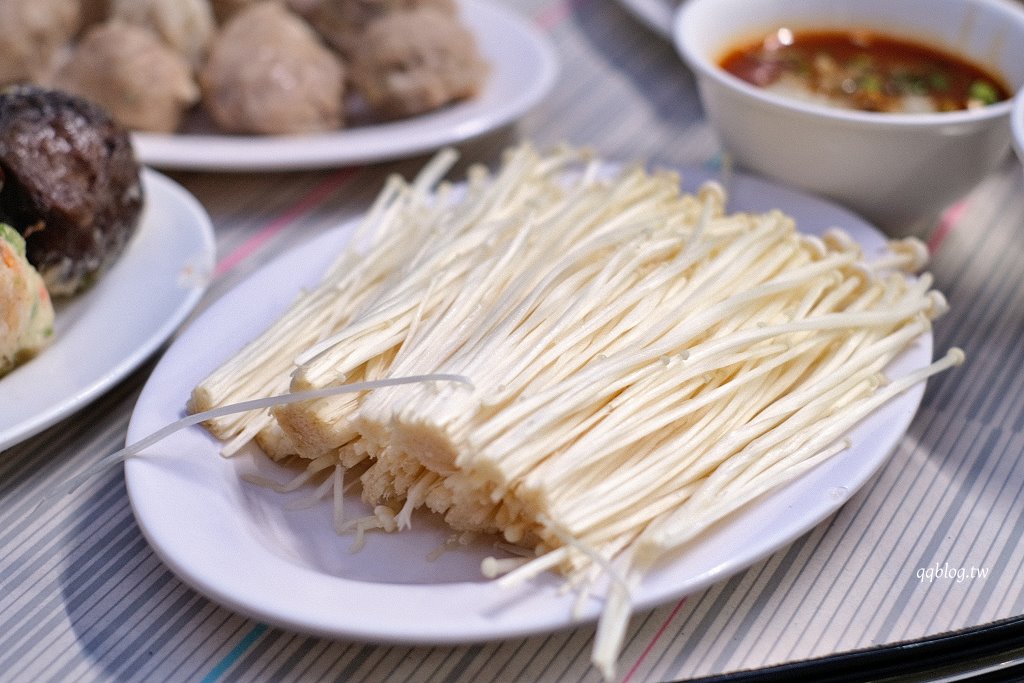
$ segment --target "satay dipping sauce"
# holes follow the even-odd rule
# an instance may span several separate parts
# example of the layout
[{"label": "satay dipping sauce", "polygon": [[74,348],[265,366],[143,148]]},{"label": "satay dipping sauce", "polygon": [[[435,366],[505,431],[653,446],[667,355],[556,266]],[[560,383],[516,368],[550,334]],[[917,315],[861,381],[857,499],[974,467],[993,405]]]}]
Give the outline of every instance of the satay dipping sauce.
[{"label": "satay dipping sauce", "polygon": [[781,95],[852,110],[894,113],[929,113],[973,109],[1009,99],[1012,95],[1000,77],[951,53],[910,40],[869,31],[797,31],[781,28],[762,39],[730,49],[718,62],[722,68],[749,83]]}]

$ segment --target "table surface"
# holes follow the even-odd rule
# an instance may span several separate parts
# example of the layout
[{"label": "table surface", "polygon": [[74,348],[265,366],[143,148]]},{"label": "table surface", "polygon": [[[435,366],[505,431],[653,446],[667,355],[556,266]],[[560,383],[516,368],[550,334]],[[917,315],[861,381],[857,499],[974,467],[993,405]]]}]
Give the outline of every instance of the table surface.
[{"label": "table surface", "polygon": [[[1018,381],[1024,350],[1024,177],[1018,161],[1011,157],[925,235],[934,255],[930,269],[953,309],[936,328],[936,349],[961,346],[970,359],[964,367],[930,381],[919,414],[883,469],[839,511],[787,547],[719,585],[633,617],[620,660],[619,680],[639,682],[704,676],[782,663],[946,632],[1024,613],[1024,494],[1024,384]],[[179,581],[155,556],[133,521],[120,466],[96,476],[75,493],[36,511],[42,493],[123,445],[128,417],[156,357],[93,403],[60,423],[0,454],[0,680],[196,680],[329,679],[351,681],[598,681],[601,677],[589,664],[592,625],[538,637],[456,647],[402,647],[327,640],[269,627],[213,604]],[[591,146],[607,157],[670,166],[713,164],[721,156],[718,141],[703,116],[692,78],[668,43],[612,0],[517,0],[515,6],[551,38],[561,56],[561,75],[549,98],[516,124],[459,147],[465,162],[496,163],[500,150],[518,140]],[[171,173],[204,204],[215,227],[218,258],[215,275],[199,311],[278,253],[364,210],[390,172],[412,175],[426,160],[422,157],[363,167],[280,173]],[[923,569],[938,567],[984,570],[985,577],[923,579]]]}]

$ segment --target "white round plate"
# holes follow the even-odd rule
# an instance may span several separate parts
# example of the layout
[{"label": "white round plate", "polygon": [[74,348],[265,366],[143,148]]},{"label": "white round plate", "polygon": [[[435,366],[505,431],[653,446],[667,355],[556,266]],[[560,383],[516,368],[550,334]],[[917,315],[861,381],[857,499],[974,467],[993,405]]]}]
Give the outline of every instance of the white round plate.
[{"label": "white round plate", "polygon": [[619,0],[620,4],[636,18],[650,29],[665,39],[671,39],[674,14],[682,0]]},{"label": "white round plate", "polygon": [[334,132],[288,136],[257,136],[220,134],[206,130],[168,134],[134,133],[133,138],[138,156],[145,164],[163,168],[209,170],[272,170],[317,168],[374,162],[411,156],[467,140],[496,129],[519,118],[540,101],[554,84],[558,68],[556,53],[546,36],[524,18],[495,0],[461,0],[461,20],[474,33],[480,50],[492,69],[483,91],[476,97],[420,116],[373,125],[356,126]]},{"label": "white round plate", "polygon": [[[520,636],[572,626],[573,595],[559,594],[559,578],[547,574],[515,589],[504,589],[480,577],[480,560],[496,551],[486,540],[451,550],[431,561],[427,557],[451,534],[440,521],[426,515],[414,517],[413,529],[393,534],[369,534],[363,550],[350,553],[351,537],[334,535],[328,500],[310,509],[288,510],[288,503],[311,495],[308,490],[286,494],[246,483],[239,475],[254,471],[282,482],[289,478],[254,448],[230,460],[219,456],[219,443],[197,426],[178,432],[125,464],[127,490],[140,528],[162,560],[187,583],[210,598],[238,612],[287,629],[324,636],[380,642],[450,644]],[[743,509],[647,577],[635,597],[638,609],[650,608],[720,581],[786,545],[830,515],[877,471],[904,433],[920,403],[922,385],[886,405],[850,433],[854,446],[791,484]],[[131,444],[184,415],[183,407],[194,385],[271,322],[289,304],[300,287],[314,284],[318,273],[348,237],[351,224],[325,234],[288,252],[224,296],[185,330],[162,359],[140,397],[128,429],[127,442]],[[779,207],[796,216],[803,231],[818,232],[835,225],[843,226],[871,255],[883,252],[883,239],[873,228],[846,211],[824,201],[756,179],[738,176],[731,180],[732,208],[759,210]],[[888,369],[896,377],[931,360],[931,336],[920,339]],[[346,516],[365,512],[354,490],[346,499]],[[602,604],[596,599],[585,605],[584,620],[597,618]],[[688,187],[709,176],[695,169],[684,174]]]},{"label": "white round plate", "polygon": [[0,379],[0,451],[43,430],[99,396],[148,358],[172,334],[199,301],[212,272],[215,250],[212,228],[207,214],[195,198],[175,182],[147,168],[142,175],[146,200],[139,226],[128,247],[111,269],[89,290],[57,305],[53,344],[35,358]]}]

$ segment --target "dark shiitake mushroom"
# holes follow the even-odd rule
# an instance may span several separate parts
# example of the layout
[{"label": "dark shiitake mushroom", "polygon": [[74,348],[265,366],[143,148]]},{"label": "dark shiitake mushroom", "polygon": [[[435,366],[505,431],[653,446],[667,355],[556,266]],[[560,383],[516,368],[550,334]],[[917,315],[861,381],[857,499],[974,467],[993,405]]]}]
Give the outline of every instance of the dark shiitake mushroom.
[{"label": "dark shiitake mushroom", "polygon": [[138,223],[143,201],[139,166],[133,153],[128,132],[114,121],[101,107],[83,99],[61,91],[24,86],[0,92],[0,169],[4,173],[0,193],[0,221],[10,224],[25,237],[28,261],[40,272],[52,296],[70,295],[89,285],[121,255]]}]

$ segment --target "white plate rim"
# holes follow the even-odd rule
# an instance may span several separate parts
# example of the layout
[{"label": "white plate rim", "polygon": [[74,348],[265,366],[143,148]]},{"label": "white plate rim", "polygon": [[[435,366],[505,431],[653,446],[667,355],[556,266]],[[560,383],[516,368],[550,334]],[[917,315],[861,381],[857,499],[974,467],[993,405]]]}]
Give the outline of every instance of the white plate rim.
[{"label": "white plate rim", "polygon": [[[0,403],[11,401],[9,408],[0,412],[0,452],[44,430],[91,402],[134,370],[165,342],[199,303],[211,276],[215,254],[214,232],[209,217],[196,198],[173,180],[149,168],[143,168],[141,173],[146,203],[137,229],[124,253],[93,287],[65,302],[58,302],[54,342],[35,358],[0,379]],[[64,346],[69,335],[95,321],[109,319],[116,324],[104,326],[105,336],[95,342],[119,348],[124,353],[116,360],[91,370],[88,377],[75,385],[70,393],[59,395],[37,387],[48,387],[47,377],[58,363],[73,354],[87,364],[91,358],[88,349],[75,351]],[[159,320],[143,330],[133,326],[133,310],[153,303],[153,292],[160,292],[168,301]],[[140,271],[142,262],[157,253],[170,257],[170,262],[159,271]],[[127,285],[138,286],[138,295],[127,294],[128,299],[105,296],[109,292],[124,294]],[[144,280],[140,276],[155,273],[166,277]],[[169,211],[182,220],[168,222]],[[118,312],[114,306],[127,305]]]},{"label": "white plate rim", "polygon": [[557,52],[548,37],[518,12],[490,0],[459,0],[462,19],[476,37],[482,54],[493,67],[484,89],[477,97],[419,116],[392,122],[300,136],[254,136],[250,135],[133,133],[133,142],[138,156],[144,164],[165,169],[217,171],[296,170],[362,164],[415,156],[444,146],[469,140],[513,122],[525,114],[543,99],[554,85],[559,70]]},{"label": "white plate rim", "polygon": [[[194,428],[178,434],[125,465],[126,486],[138,525],[159,557],[188,584],[211,599],[243,614],[286,629],[325,637],[387,643],[447,645],[533,635],[591,621],[599,615],[599,603],[589,603],[580,622],[572,618],[572,597],[559,595],[554,577],[543,577],[524,587],[501,590],[485,582],[414,584],[378,583],[325,575],[276,556],[251,539],[241,539],[249,556],[238,560],[239,525],[233,520],[232,493],[220,487],[242,487],[229,461],[216,457],[216,443],[201,430]],[[737,514],[684,555],[649,575],[634,598],[635,609],[648,609],[702,589],[744,569],[785,546],[827,518],[878,472],[908,428],[925,390],[921,383],[851,430],[854,441],[868,449],[857,446]],[[763,210],[779,206],[806,221],[822,221],[817,230],[840,224],[858,239],[869,253],[881,251],[884,239],[873,227],[844,209],[816,197],[749,176],[737,175],[729,182],[737,208]],[[180,414],[185,396],[165,397],[161,384],[173,375],[181,383],[181,364],[194,356],[188,329],[169,350],[142,393],[128,429],[128,442],[136,441]],[[226,295],[190,326],[191,333],[208,335],[218,310],[234,310],[249,293],[266,271],[259,271]],[[930,334],[919,339],[892,367],[896,375],[931,361],[932,339]],[[297,263],[342,241],[345,228],[339,228],[289,252]],[[231,551],[204,544],[201,554],[193,547],[197,534],[214,532],[236,534]],[[769,538],[744,531],[746,524],[771,523],[781,517],[788,526]],[[189,532],[168,517],[183,506],[190,506]],[[706,553],[721,537],[742,553]],[[271,587],[285,578],[294,591],[288,595],[275,594]],[[714,175],[701,169],[685,169],[684,176],[699,180]],[[205,513],[219,517],[208,530],[196,528]],[[787,519],[796,505],[807,510]],[[381,609],[381,605],[402,605],[400,610]],[[326,523],[329,527],[329,511],[320,510]],[[324,607],[339,600],[337,610]],[[216,344],[226,337],[215,332]]]}]

